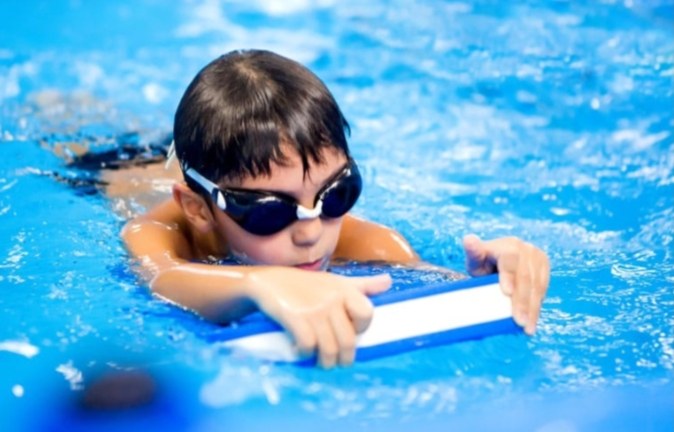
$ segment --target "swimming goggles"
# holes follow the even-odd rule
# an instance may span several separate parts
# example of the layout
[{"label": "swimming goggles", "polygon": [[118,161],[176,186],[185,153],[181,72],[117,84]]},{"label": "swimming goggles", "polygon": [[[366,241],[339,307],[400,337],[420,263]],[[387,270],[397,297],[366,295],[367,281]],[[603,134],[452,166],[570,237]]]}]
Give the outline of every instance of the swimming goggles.
[{"label": "swimming goggles", "polygon": [[263,236],[277,233],[298,220],[314,219],[318,217],[327,218],[338,218],[347,213],[355,204],[362,190],[362,179],[355,161],[350,158],[345,167],[327,182],[318,193],[315,199],[314,208],[310,209],[302,206],[293,198],[282,193],[231,188],[222,189],[192,168],[186,169],[185,174],[205,189],[219,208],[233,219],[237,224],[250,233]]}]

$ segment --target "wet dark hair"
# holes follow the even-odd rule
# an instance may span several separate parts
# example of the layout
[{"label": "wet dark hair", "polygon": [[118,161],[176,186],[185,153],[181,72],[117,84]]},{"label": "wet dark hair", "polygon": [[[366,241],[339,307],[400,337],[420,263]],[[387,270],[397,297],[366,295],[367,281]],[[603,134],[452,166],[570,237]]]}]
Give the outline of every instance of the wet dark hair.
[{"label": "wet dark hair", "polygon": [[[320,79],[301,64],[268,51],[249,50],[231,52],[216,59],[200,71],[189,85],[179,104],[174,121],[174,136],[176,153],[183,169],[192,168],[215,183],[228,179],[239,180],[249,176],[269,175],[272,162],[282,165],[287,162],[280,146],[287,145],[296,150],[301,159],[305,175],[309,168],[309,162],[322,163],[322,151],[328,148],[338,149],[348,157],[349,153],[346,137],[350,130],[349,126],[331,93]],[[195,192],[202,189],[187,176],[186,181]]]}]

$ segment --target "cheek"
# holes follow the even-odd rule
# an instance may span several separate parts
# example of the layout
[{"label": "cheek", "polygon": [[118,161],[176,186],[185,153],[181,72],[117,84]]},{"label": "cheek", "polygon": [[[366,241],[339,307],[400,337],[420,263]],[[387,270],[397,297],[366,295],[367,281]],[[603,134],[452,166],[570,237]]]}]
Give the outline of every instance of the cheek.
[{"label": "cheek", "polygon": [[335,249],[338,242],[342,224],[343,218],[336,219],[327,219],[323,221],[323,236],[324,246],[332,253]]},{"label": "cheek", "polygon": [[289,257],[288,258],[289,242],[283,238],[283,233],[268,237],[264,237],[261,241],[260,238],[254,239],[237,249],[232,246],[232,252],[244,253],[253,263],[271,265],[288,265]]}]

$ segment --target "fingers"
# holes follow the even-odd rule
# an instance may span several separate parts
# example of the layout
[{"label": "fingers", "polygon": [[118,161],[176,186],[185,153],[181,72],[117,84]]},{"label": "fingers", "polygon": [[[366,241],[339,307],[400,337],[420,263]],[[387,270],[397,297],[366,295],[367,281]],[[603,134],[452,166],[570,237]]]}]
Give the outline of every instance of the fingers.
[{"label": "fingers", "polygon": [[292,336],[295,342],[295,344],[300,355],[304,357],[314,354],[317,342],[315,331],[307,321],[302,319],[296,319],[284,323],[285,328]]},{"label": "fingers", "polygon": [[540,315],[541,303],[542,298],[538,294],[536,290],[532,290],[530,294],[529,305],[529,309],[526,322],[524,326],[524,330],[526,334],[533,335],[537,326],[536,325]]},{"label": "fingers", "polygon": [[496,253],[498,257],[497,265],[499,274],[499,283],[504,294],[511,296],[513,318],[518,325],[522,326],[526,325],[528,304],[531,282],[528,269],[529,264],[527,260],[522,257],[521,245],[517,243],[502,245]]},{"label": "fingers", "polygon": [[343,311],[335,310],[328,317],[318,316],[311,320],[295,320],[286,324],[287,330],[291,333],[300,356],[305,356],[317,355],[317,363],[322,367],[328,369],[338,365],[346,366],[353,363],[355,356],[356,337],[353,325]]},{"label": "fingers", "polygon": [[481,244],[481,241],[477,235],[473,234],[468,234],[463,239],[463,245],[466,257],[466,269],[471,276],[478,276],[487,274],[483,272],[482,265],[486,258],[486,254]]},{"label": "fingers", "polygon": [[[392,282],[388,274],[366,277],[354,278],[326,273],[316,273],[282,269],[256,274],[251,295],[262,310],[284,327],[291,336],[300,355],[316,355],[318,364],[325,368],[351,364],[355,356],[356,334],[365,330],[370,323],[374,308],[366,295],[379,293],[389,288]],[[285,282],[285,277],[289,280],[275,290],[263,289],[255,289]],[[302,277],[298,279],[298,271]]]},{"label": "fingers", "polygon": [[321,290],[316,290],[314,286],[307,285],[308,289],[301,289],[294,286],[287,291],[286,300],[282,305],[282,310],[275,315],[293,338],[300,354],[306,355],[313,354],[317,355],[317,363],[324,368],[331,368],[337,365],[350,365],[354,361],[357,335],[368,327],[372,319],[374,308],[367,296],[380,293],[390,288],[392,281],[388,273],[374,276],[353,278],[335,275],[326,275],[326,280],[332,282]]},{"label": "fingers", "polygon": [[[499,282],[504,293],[511,297],[513,317],[517,324],[523,327],[526,333],[533,334],[540,315],[542,301],[545,296],[549,282],[550,266],[548,258],[544,252],[530,244],[513,237],[496,239],[482,243],[477,247],[487,255],[486,261],[495,261],[499,276]],[[468,256],[476,257],[474,241],[468,238],[464,241]],[[469,251],[473,247],[473,252]]]},{"label": "fingers", "polygon": [[521,263],[519,251],[514,247],[507,248],[503,248],[498,255],[497,265],[499,276],[499,283],[505,295],[512,296],[515,291],[518,284],[517,278]]},{"label": "fingers", "polygon": [[374,313],[374,308],[371,301],[366,297],[358,292],[347,293],[345,300],[345,308],[348,316],[356,333],[360,334],[368,328]]},{"label": "fingers", "polygon": [[542,253],[538,265],[538,271],[533,271],[533,288],[530,295],[528,318],[525,328],[525,332],[530,335],[534,334],[537,322],[539,318],[543,298],[544,298],[549,284],[550,270],[549,258]]},{"label": "fingers", "polygon": [[313,323],[317,338],[318,358],[318,362],[321,367],[328,369],[333,367],[336,365],[337,357],[339,350],[337,338],[329,320],[324,318],[320,318]]},{"label": "fingers", "polygon": [[518,259],[518,265],[515,277],[515,288],[512,297],[513,316],[518,325],[523,327],[527,324],[528,318],[530,295],[532,291],[533,284],[531,266],[531,262],[523,256],[522,259]]},{"label": "fingers", "polygon": [[344,312],[340,311],[330,314],[330,321],[339,349],[338,347],[337,363],[342,366],[347,366],[352,364],[355,358],[356,336],[353,325]]},{"label": "fingers", "polygon": [[469,234],[464,237],[463,242],[464,249],[466,256],[466,266],[468,273],[472,276],[480,276],[496,272],[495,271],[494,261],[490,259],[486,243],[481,240],[476,234]]},{"label": "fingers", "polygon": [[517,239],[504,239],[505,244],[499,245],[500,257],[498,263],[501,286],[505,293],[511,292],[513,317],[517,324],[523,327],[525,332],[530,335],[534,333],[540,315],[541,303],[546,293],[549,282],[549,274],[550,270],[549,261],[545,253],[532,245]]},{"label": "fingers", "polygon": [[356,288],[362,293],[369,296],[375,295],[383,292],[389,289],[392,283],[392,280],[389,274],[380,274],[375,276],[355,277],[351,278],[355,283]]},{"label": "fingers", "polygon": [[313,324],[316,332],[318,353],[318,362],[321,367],[328,369],[337,365],[346,366],[352,364],[355,357],[356,337],[353,325],[343,310],[334,309],[326,319],[322,317],[318,318]]},{"label": "fingers", "polygon": [[[331,367],[335,365],[335,361],[343,366],[352,364],[355,358],[356,342],[356,334],[361,333],[367,329],[373,317],[374,308],[370,300],[359,291],[345,290],[343,308],[334,309],[329,316],[329,320],[336,344],[336,354],[330,351],[323,353],[324,348],[329,350],[334,347],[328,342],[325,346],[321,341],[322,333],[319,337],[319,361],[322,367]],[[382,284],[376,289],[387,289],[390,285],[390,278],[387,274],[380,278]]]},{"label": "fingers", "polygon": [[337,365],[344,366],[352,364],[355,358],[356,342],[356,334],[365,330],[369,325],[373,314],[374,308],[369,299],[358,291],[352,289],[345,290],[343,300],[335,304],[328,310],[288,322],[286,328],[292,334],[300,354],[305,355],[317,354],[317,364],[326,369],[332,368]]}]

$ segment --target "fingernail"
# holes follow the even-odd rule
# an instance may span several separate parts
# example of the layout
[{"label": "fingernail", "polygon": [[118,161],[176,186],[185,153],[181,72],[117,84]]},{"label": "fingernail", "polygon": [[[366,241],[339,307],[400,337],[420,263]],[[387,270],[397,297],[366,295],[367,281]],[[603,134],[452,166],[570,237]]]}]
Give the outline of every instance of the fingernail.
[{"label": "fingernail", "polygon": [[527,314],[521,311],[517,311],[515,315],[515,320],[520,327],[525,327],[527,323],[528,319]]}]

